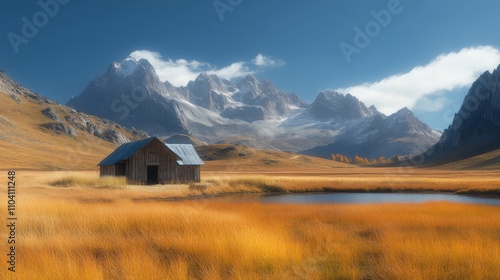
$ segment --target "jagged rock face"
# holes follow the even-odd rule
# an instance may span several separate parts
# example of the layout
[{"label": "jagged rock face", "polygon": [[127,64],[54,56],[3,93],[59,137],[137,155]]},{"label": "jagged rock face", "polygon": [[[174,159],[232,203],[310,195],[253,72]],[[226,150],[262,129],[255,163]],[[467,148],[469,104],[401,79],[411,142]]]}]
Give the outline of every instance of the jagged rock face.
[{"label": "jagged rock face", "polygon": [[59,134],[65,134],[71,136],[76,136],[77,134],[75,130],[71,127],[68,126],[63,123],[59,122],[52,122],[50,123],[42,124],[41,126],[48,129],[53,131]]},{"label": "jagged rock face", "polygon": [[262,82],[258,81],[256,77],[252,75],[247,75],[243,80],[238,83],[238,87],[239,91],[234,95],[234,99],[238,102],[259,108],[261,108],[262,118],[255,118],[255,120],[274,119],[286,116],[298,108],[305,108],[307,105],[294,94],[285,93],[285,92],[277,90],[270,82],[266,80]]},{"label": "jagged rock face", "polygon": [[97,78],[89,84],[82,94],[71,99],[67,104],[78,110],[117,122],[129,127],[139,127],[150,132],[170,131],[180,133],[185,131],[184,125],[177,112],[177,105],[166,98],[179,93],[169,92],[159,79],[150,63],[146,60],[134,61],[128,60],[124,65],[113,63],[106,73]]},{"label": "jagged rock face", "polygon": [[[440,134],[429,127],[416,118],[409,109],[404,108],[387,117],[377,111],[372,115],[353,115],[358,118],[341,121],[351,123],[346,129],[342,135],[336,137],[335,142],[329,145],[316,147],[312,149],[304,151],[304,153],[317,156],[328,157],[333,153],[339,153],[351,157],[358,155],[362,155],[369,158],[389,157],[397,155],[415,155],[421,153],[438,141]],[[370,111],[375,112],[376,109],[370,107]],[[354,108],[364,108],[361,105]]]},{"label": "jagged rock face", "polygon": [[125,143],[130,142],[130,140],[122,134],[122,133],[112,129],[108,129],[104,131],[102,138],[107,141],[109,142],[118,143]]},{"label": "jagged rock face", "polygon": [[464,100],[460,110],[456,113],[452,123],[444,132],[439,142],[431,150],[427,152],[427,157],[435,157],[455,151],[460,148],[462,152],[454,152],[457,158],[468,156],[500,148],[500,65],[493,73],[485,72],[474,82]]},{"label": "jagged rock face", "polygon": [[244,107],[240,107],[228,108],[223,112],[221,114],[222,117],[230,119],[240,120],[251,123],[259,120],[263,120],[266,119],[266,115],[264,110],[265,109],[259,106],[246,106]]},{"label": "jagged rock face", "polygon": [[[52,131],[58,134],[73,137],[77,137],[88,133],[106,141],[118,144],[126,143],[131,140],[114,128],[127,129],[108,120],[97,119],[68,107],[59,104],[38,94],[34,93],[20,85],[9,77],[4,73],[0,71],[0,93],[9,95],[22,106],[25,101],[37,103],[44,106],[40,113],[44,116],[42,122],[50,120],[50,122],[39,124],[39,127]],[[127,131],[137,138],[142,138],[149,137],[147,133],[136,129],[132,129]],[[33,117],[38,120],[38,115]],[[27,99],[21,99],[22,96]],[[47,104],[49,107],[44,108]]]},{"label": "jagged rock face", "polygon": [[288,94],[278,90],[269,81],[260,82],[254,75],[248,75],[241,81],[237,85],[227,80],[221,79],[215,75],[200,74],[195,81],[189,82],[184,93],[190,103],[191,103],[221,114],[224,118],[242,120],[248,122],[254,122],[259,120],[274,119],[279,119],[293,111],[294,109],[306,106],[296,95]]},{"label": "jagged rock face", "polygon": [[[70,136],[77,136],[78,132],[76,131],[86,132],[94,136],[109,142],[120,144],[130,142],[130,140],[120,132],[112,128],[115,127],[124,128],[108,121],[103,121],[102,124],[95,123],[88,117],[76,112],[72,115],[65,115],[64,120],[68,123],[64,123],[58,116],[53,109],[49,107],[41,112],[49,118],[55,120],[55,122],[46,123],[41,125],[41,127],[51,130],[58,134],[64,134]],[[141,137],[147,137],[147,134],[136,130],[135,129],[133,134]]]},{"label": "jagged rock face", "polygon": [[7,75],[3,72],[0,71],[0,91],[8,94],[13,99],[18,103],[22,102],[19,96],[24,96],[33,100],[40,103],[53,104],[57,103],[48,99],[25,88],[13,80]]},{"label": "jagged rock face", "polygon": [[60,119],[59,117],[52,108],[48,107],[50,108],[47,108],[43,110],[42,109],[42,114],[43,114],[49,118],[55,121],[59,121]]},{"label": "jagged rock face", "polygon": [[335,92],[321,92],[314,101],[309,109],[309,114],[318,119],[358,119],[374,115],[380,112],[373,106],[368,108],[355,97],[349,94],[345,95]]},{"label": "jagged rock face", "polygon": [[436,132],[428,126],[420,121],[414,115],[412,111],[405,107],[394,114],[386,118],[384,123],[381,129],[382,133],[391,137],[397,137],[403,135],[407,136],[416,135],[436,137]]},{"label": "jagged rock face", "polygon": [[188,97],[190,102],[213,111],[219,112],[230,106],[232,102],[230,95],[237,91],[236,86],[229,81],[221,79],[215,75],[200,74],[195,81],[190,81],[187,86]]}]

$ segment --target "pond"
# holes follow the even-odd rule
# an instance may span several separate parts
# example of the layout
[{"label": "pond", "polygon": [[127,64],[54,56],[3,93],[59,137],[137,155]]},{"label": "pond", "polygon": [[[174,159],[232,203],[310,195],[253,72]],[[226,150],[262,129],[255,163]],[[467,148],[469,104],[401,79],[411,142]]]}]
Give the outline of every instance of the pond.
[{"label": "pond", "polygon": [[226,197],[225,199],[235,201],[259,202],[264,203],[301,204],[367,204],[390,203],[421,203],[433,201],[442,201],[458,203],[465,203],[491,205],[500,205],[500,197],[489,197],[451,194],[435,193],[316,193],[312,194],[270,194],[255,196],[257,195],[247,195]]}]

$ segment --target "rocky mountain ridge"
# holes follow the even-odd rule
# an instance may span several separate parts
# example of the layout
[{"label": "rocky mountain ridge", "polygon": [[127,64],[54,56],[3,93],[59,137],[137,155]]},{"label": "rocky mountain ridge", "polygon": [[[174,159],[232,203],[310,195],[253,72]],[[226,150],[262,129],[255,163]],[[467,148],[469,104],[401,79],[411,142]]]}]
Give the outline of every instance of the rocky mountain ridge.
[{"label": "rocky mountain ridge", "polygon": [[472,85],[464,99],[462,106],[455,115],[452,123],[443,133],[438,143],[427,151],[414,159],[412,164],[429,163],[445,163],[471,157],[498,149],[500,149],[500,66],[491,73],[488,71],[482,74]]},{"label": "rocky mountain ridge", "polygon": [[[3,72],[0,72],[0,94],[7,95],[21,106],[26,103],[35,103],[37,107],[42,108],[39,112],[44,116],[45,120],[38,124],[41,129],[45,129],[53,132],[57,134],[63,134],[67,136],[75,137],[81,134],[86,134],[114,144],[120,144],[128,142],[132,139],[139,139],[147,136],[146,132],[136,129],[128,129],[123,126],[104,119],[99,119],[60,104],[33,92],[22,86],[13,80]],[[1,138],[8,139],[4,134]],[[126,133],[129,137],[125,136]]]}]

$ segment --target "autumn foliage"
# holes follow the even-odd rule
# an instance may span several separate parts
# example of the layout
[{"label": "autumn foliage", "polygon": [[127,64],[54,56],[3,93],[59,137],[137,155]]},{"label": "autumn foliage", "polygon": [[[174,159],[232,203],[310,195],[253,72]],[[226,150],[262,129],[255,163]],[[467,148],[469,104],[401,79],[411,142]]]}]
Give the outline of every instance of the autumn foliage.
[{"label": "autumn foliage", "polygon": [[403,158],[402,157],[397,155],[389,159],[387,159],[383,156],[377,159],[370,159],[361,157],[356,155],[354,158],[350,158],[344,155],[340,154],[332,154],[331,156],[334,161],[342,162],[342,163],[366,165],[375,164],[384,164],[396,162],[400,162]]}]

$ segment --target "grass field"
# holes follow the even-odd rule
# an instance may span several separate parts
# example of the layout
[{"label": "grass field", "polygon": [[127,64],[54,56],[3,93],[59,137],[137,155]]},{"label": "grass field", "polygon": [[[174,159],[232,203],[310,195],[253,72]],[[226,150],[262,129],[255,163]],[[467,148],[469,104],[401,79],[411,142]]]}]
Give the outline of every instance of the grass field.
[{"label": "grass field", "polygon": [[[209,197],[227,194],[275,192],[287,192],[292,193],[301,192],[445,192],[467,194],[479,194],[500,195],[500,178],[497,171],[478,170],[460,171],[432,169],[418,169],[408,170],[404,172],[395,168],[337,168],[335,169],[295,170],[287,171],[283,170],[273,171],[255,169],[251,170],[225,171],[202,171],[202,183],[187,185],[171,185],[143,186],[127,185],[122,178],[100,178],[97,171],[79,171],[75,172],[57,171],[18,171],[24,183],[30,187],[32,193],[42,193],[46,196],[47,190],[66,190],[68,191],[50,192],[53,196],[68,197],[84,197],[88,198],[93,195],[100,197],[114,200],[122,197],[135,200],[148,199],[155,200],[194,197]],[[101,191],[89,193],[89,189],[98,189]],[[115,188],[122,191],[114,192]]]},{"label": "grass field", "polygon": [[[206,172],[203,176],[206,189],[202,190],[185,185],[147,187],[126,185],[120,180],[100,180],[95,171],[66,173],[52,172],[18,171],[18,210],[17,247],[18,261],[16,274],[7,271],[7,264],[2,265],[0,279],[495,279],[500,273],[500,207],[445,203],[360,205],[278,205],[243,202],[236,203],[215,198],[169,202],[168,198],[193,196],[201,193],[254,192],[266,190],[261,184],[279,185],[289,191],[303,190],[308,183],[314,188],[325,185],[352,188],[378,186],[389,182],[384,173],[371,170],[349,169],[350,174],[345,174],[343,169],[321,174],[319,170],[311,174],[269,174],[258,177],[251,174],[238,175]],[[460,179],[451,171],[427,171],[407,176],[392,176],[393,187],[409,185],[413,187],[421,185],[438,189],[451,184],[446,190],[471,188],[477,180],[482,189],[498,182],[494,172],[463,172]],[[5,188],[1,193],[1,205],[6,205]],[[7,242],[1,242],[0,252],[7,252]],[[0,234],[7,237],[7,227],[2,227]],[[1,211],[0,219],[6,220],[6,211]]]}]

